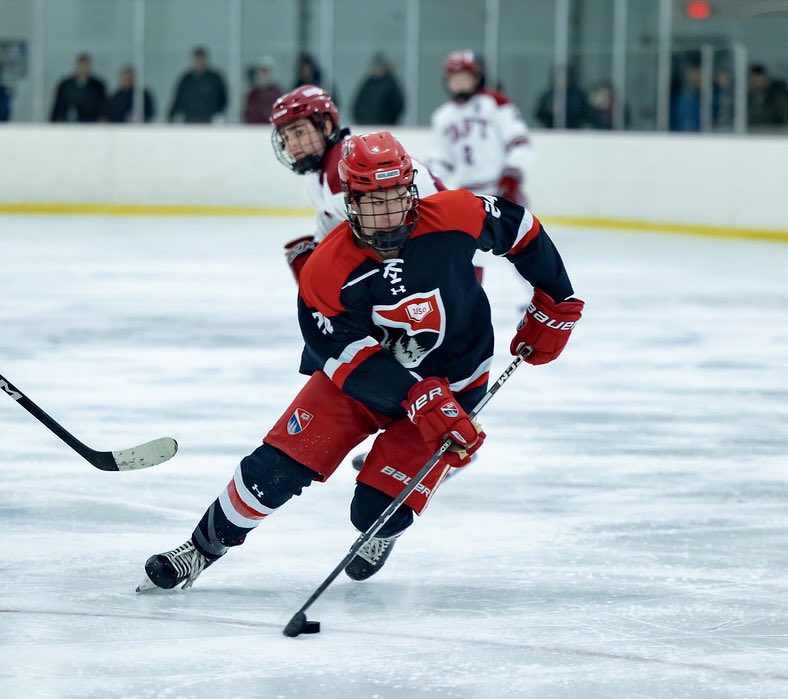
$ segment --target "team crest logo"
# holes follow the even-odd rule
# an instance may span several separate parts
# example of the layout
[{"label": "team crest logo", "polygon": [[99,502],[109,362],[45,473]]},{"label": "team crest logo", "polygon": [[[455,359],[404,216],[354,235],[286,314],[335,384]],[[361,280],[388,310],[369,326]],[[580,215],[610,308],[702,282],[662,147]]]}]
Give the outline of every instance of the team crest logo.
[{"label": "team crest logo", "polygon": [[416,323],[421,322],[433,309],[432,305],[429,300],[421,303],[415,303],[409,304],[406,308],[408,317]]},{"label": "team crest logo", "polygon": [[291,435],[299,434],[306,429],[313,418],[313,415],[303,409],[297,408],[289,419],[287,425],[287,432]]},{"label": "team crest logo", "polygon": [[429,292],[413,294],[392,305],[375,305],[372,310],[372,320],[384,333],[381,342],[405,368],[416,368],[427,355],[442,343],[445,335],[445,313],[439,289],[435,289]]},{"label": "team crest logo", "polygon": [[440,407],[443,414],[450,418],[458,417],[459,413],[459,410],[457,406],[454,402],[450,402]]}]

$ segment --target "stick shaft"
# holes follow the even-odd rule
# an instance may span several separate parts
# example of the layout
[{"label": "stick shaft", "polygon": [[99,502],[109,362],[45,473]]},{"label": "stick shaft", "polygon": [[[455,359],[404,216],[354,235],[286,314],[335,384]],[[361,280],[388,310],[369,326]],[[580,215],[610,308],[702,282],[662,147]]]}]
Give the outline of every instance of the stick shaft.
[{"label": "stick shaft", "polygon": [[[443,455],[453,445],[453,440],[447,438],[435,453],[367,530],[361,534],[350,549],[348,553],[298,611],[296,615],[303,613],[319,598],[366,542],[376,534],[386,523],[398,508],[416,488],[438,462]],[[522,363],[524,358],[519,356],[514,359],[497,380],[485,394],[470,414],[471,419],[476,416]]]},{"label": "stick shaft", "polygon": [[83,457],[92,463],[95,459],[96,452],[87,446],[75,437],[16,387],[0,374],[0,389],[8,395],[69,446]]}]

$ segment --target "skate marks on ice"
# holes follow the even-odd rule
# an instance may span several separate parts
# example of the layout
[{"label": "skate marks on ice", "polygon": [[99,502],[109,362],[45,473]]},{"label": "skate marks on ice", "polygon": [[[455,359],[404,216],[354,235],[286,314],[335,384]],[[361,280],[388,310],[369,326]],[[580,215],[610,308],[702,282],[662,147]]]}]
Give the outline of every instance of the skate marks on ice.
[{"label": "skate marks on ice", "polygon": [[[427,642],[447,645],[463,645],[475,648],[483,647],[522,650],[537,654],[551,654],[627,662],[637,664],[652,664],[666,668],[727,674],[746,678],[788,681],[788,672],[770,671],[760,672],[706,663],[642,656],[634,653],[610,652],[556,645],[542,645],[513,640],[482,638],[471,636],[465,638],[455,635],[444,637],[417,633],[413,634],[367,628],[363,626],[342,628],[332,624],[330,633],[348,634],[354,637],[367,636],[373,639],[397,639],[407,642]],[[0,615],[78,617],[83,619],[147,621],[169,623],[225,626],[259,630],[274,633],[281,633],[281,622],[252,621],[214,616],[201,616],[181,614],[132,614],[105,612],[86,612],[37,609],[10,609],[0,608]],[[706,630],[715,631],[725,626],[743,624],[741,620],[733,620]]]},{"label": "skate marks on ice", "polygon": [[[560,361],[542,368],[524,367],[484,413],[489,439],[472,468],[450,480],[401,542],[381,575],[366,583],[336,582],[313,608],[323,633],[293,640],[282,637],[281,627],[356,539],[346,517],[355,475],[348,461],[327,484],[312,486],[252,535],[246,544],[203,574],[192,589],[140,601],[133,591],[147,556],[183,541],[204,509],[303,382],[295,373],[300,351],[294,306],[295,290],[279,250],[299,221],[4,218],[2,283],[14,291],[14,304],[0,303],[0,354],[5,369],[92,443],[137,443],[142,435],[164,433],[177,437],[182,451],[164,466],[112,479],[81,464],[13,405],[0,412],[3,467],[0,498],[4,551],[0,563],[0,696],[344,697],[488,699],[492,697],[783,697],[788,691],[784,658],[788,649],[788,481],[784,461],[788,448],[788,323],[777,322],[788,306],[788,246],[581,231],[552,231],[588,310]],[[488,276],[498,347],[494,371],[505,366],[521,288],[507,270]]]}]

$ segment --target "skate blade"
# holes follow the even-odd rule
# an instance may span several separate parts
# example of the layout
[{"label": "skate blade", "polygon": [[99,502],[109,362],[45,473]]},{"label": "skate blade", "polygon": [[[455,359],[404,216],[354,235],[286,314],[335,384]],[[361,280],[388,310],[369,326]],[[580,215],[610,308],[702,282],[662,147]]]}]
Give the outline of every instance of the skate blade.
[{"label": "skate blade", "polygon": [[136,592],[139,593],[153,591],[164,591],[164,590],[151,581],[146,575],[144,580],[136,587]]}]

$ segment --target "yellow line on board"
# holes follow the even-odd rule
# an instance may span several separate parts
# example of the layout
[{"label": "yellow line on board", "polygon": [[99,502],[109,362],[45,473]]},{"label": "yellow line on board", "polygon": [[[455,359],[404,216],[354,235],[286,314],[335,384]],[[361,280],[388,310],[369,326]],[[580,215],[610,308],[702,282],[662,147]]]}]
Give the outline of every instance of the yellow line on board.
[{"label": "yellow line on board", "polygon": [[[50,204],[30,203],[18,204],[0,203],[0,214],[80,215],[129,216],[200,216],[249,217],[311,217],[315,212],[309,208],[170,205],[98,204]],[[754,229],[665,222],[647,222],[634,220],[582,217],[540,216],[540,220],[552,225],[638,232],[648,232],[771,241],[788,243],[788,230]]]},{"label": "yellow line on board", "polygon": [[649,222],[633,220],[575,217],[547,216],[539,216],[540,221],[554,225],[563,226],[598,228],[609,230],[624,230],[636,232],[651,232],[724,238],[753,239],[788,243],[788,231],[773,229],[755,229],[666,222]]},{"label": "yellow line on board", "polygon": [[314,210],[307,208],[266,207],[203,206],[112,204],[44,204],[32,203],[16,204],[0,203],[0,214],[80,215],[125,216],[201,216],[308,217],[314,215]]}]

